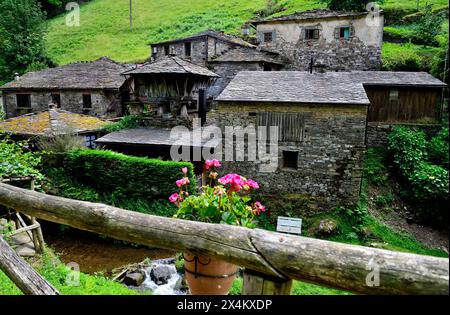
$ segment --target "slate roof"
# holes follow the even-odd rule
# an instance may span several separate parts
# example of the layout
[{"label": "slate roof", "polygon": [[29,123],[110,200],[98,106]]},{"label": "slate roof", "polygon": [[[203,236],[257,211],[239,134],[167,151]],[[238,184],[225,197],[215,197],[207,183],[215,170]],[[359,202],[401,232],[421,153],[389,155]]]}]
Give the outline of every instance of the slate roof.
[{"label": "slate roof", "polygon": [[35,72],[30,72],[20,77],[20,81],[12,81],[0,87],[0,89],[6,90],[17,89],[118,89],[124,84],[125,78],[120,74],[127,69],[127,66],[116,62],[106,57],[102,57],[95,61],[91,62],[78,62],[54,68],[50,68]]},{"label": "slate roof", "polygon": [[[192,139],[192,131],[187,131],[188,134],[180,135],[178,133],[178,137],[171,137],[171,129],[151,128],[138,128],[136,129],[128,129],[110,133],[96,140],[96,143],[103,144],[121,144],[144,145],[171,146],[175,143],[185,146],[194,147],[192,141],[181,141],[185,139]],[[220,139],[211,140],[211,138],[203,138],[201,142],[201,147],[216,148],[220,143]],[[205,135],[210,133],[201,133]]]},{"label": "slate roof", "polygon": [[356,12],[338,11],[334,11],[326,9],[317,9],[315,10],[309,10],[286,15],[278,16],[270,18],[251,21],[250,24],[256,25],[258,24],[274,22],[285,21],[298,21],[322,19],[332,19],[344,17],[347,18],[356,17],[360,17],[364,16],[368,14],[368,12]]},{"label": "slate roof", "polygon": [[363,83],[364,85],[377,86],[406,86],[429,87],[446,87],[445,83],[426,72],[401,72],[379,71],[353,71],[349,72],[333,72],[327,73],[327,75],[341,78],[347,76],[347,80],[354,80]]},{"label": "slate roof", "polygon": [[212,58],[211,62],[263,62],[281,65],[285,63],[277,53],[267,52],[268,51],[258,50],[253,48],[237,47],[239,48],[232,49],[219,56],[215,58]]},{"label": "slate roof", "polygon": [[158,46],[171,44],[179,42],[191,41],[197,39],[207,36],[208,37],[212,37],[229,43],[241,46],[248,47],[257,47],[236,36],[230,35],[223,32],[212,30],[208,30],[197,34],[187,37],[161,42],[155,43],[149,43],[149,45],[154,46]]},{"label": "slate roof", "polygon": [[49,110],[33,113],[23,115],[5,120],[0,122],[0,132],[29,136],[38,136],[43,135],[51,131],[50,115],[60,130],[64,130],[64,128],[69,128],[75,132],[80,133],[85,133],[97,130],[108,124],[108,122],[95,117],[73,113],[58,109],[52,109],[51,112]]},{"label": "slate roof", "polygon": [[370,103],[363,86],[360,82],[354,82],[351,80],[342,80],[338,78],[334,79],[319,73],[315,73],[311,74],[307,72],[281,71],[263,72],[257,71],[253,72],[249,71],[245,71],[237,74],[231,82],[219,96],[217,100],[222,101],[261,102],[281,102],[302,103],[325,104],[348,104],[369,105]]},{"label": "slate roof", "polygon": [[131,70],[123,72],[124,75],[135,74],[192,74],[207,77],[217,77],[219,76],[206,68],[202,67],[173,55],[169,55],[150,63],[146,63]]}]

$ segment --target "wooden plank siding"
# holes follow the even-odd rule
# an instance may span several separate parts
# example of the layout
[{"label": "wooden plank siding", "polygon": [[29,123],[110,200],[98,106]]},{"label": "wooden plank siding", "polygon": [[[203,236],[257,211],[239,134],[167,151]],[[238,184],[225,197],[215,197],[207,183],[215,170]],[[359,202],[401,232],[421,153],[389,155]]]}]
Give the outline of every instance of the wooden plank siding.
[{"label": "wooden plank siding", "polygon": [[270,135],[270,126],[278,126],[279,131],[278,132],[280,141],[285,141],[302,142],[304,135],[304,114],[300,113],[278,112],[259,112],[257,115],[257,126],[267,126],[267,135]]},{"label": "wooden plank siding", "polygon": [[[434,122],[439,118],[440,112],[441,88],[399,87],[384,87],[366,86],[365,89],[371,104],[369,108],[369,122]],[[390,90],[398,90],[398,101],[390,101]]]}]

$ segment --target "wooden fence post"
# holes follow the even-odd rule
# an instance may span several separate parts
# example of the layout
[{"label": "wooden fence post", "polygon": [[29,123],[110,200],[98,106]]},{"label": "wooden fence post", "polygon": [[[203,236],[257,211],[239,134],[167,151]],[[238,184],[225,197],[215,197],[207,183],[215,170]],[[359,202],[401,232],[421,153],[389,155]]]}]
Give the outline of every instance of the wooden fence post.
[{"label": "wooden fence post", "polygon": [[243,284],[242,295],[290,295],[293,281],[290,279],[285,280],[283,279],[272,277],[259,273],[255,271],[246,269],[243,275]]}]

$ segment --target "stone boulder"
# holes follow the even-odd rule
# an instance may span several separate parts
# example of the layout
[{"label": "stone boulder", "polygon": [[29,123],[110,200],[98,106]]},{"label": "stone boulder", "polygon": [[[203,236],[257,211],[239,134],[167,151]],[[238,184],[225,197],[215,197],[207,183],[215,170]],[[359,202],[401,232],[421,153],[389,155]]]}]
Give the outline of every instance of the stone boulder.
[{"label": "stone boulder", "polygon": [[174,273],[176,273],[176,269],[174,265],[159,264],[161,265],[156,265],[152,267],[150,274],[151,279],[158,285],[160,285],[167,284],[169,279],[171,278]]},{"label": "stone boulder", "polygon": [[324,219],[314,225],[309,231],[312,235],[319,237],[328,237],[334,235],[336,235],[339,231],[338,224],[335,220],[331,219]]},{"label": "stone boulder", "polygon": [[137,271],[133,271],[127,273],[124,278],[124,283],[129,286],[140,286],[145,280],[145,274],[141,272]]}]

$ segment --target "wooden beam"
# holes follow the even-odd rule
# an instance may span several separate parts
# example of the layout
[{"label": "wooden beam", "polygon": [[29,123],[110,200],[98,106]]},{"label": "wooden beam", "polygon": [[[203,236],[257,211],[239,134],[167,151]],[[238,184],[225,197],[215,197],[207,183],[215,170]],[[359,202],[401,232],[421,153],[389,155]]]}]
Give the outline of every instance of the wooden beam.
[{"label": "wooden beam", "polygon": [[293,283],[292,279],[285,280],[283,279],[275,278],[246,269],[243,275],[243,284],[242,295],[290,295]]},{"label": "wooden beam", "polygon": [[[365,294],[449,294],[449,259],[397,252],[282,234],[256,229],[250,229],[234,226],[202,223],[154,216],[128,211],[110,206],[62,198],[31,191],[0,183],[0,204],[15,209],[32,216],[118,239],[149,246],[184,251],[188,251],[221,259],[267,275],[286,280],[290,278]],[[379,283],[371,281],[373,275],[375,280],[379,278]]]},{"label": "wooden beam", "polygon": [[46,280],[41,276],[21,258],[16,253],[0,235],[0,268],[24,294],[33,295],[59,295],[59,292]]}]

